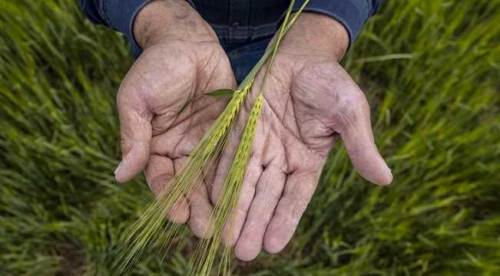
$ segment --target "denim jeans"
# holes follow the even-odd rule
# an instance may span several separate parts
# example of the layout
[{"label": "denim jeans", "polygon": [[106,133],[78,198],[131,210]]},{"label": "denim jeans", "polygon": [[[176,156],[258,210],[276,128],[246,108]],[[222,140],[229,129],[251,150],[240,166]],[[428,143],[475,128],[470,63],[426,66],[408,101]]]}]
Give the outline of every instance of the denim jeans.
[{"label": "denim jeans", "polygon": [[267,46],[271,39],[271,37],[266,38],[260,38],[260,39],[244,43],[235,44],[225,43],[223,39],[221,43],[226,52],[230,60],[232,68],[238,83],[242,81],[263,54]]}]

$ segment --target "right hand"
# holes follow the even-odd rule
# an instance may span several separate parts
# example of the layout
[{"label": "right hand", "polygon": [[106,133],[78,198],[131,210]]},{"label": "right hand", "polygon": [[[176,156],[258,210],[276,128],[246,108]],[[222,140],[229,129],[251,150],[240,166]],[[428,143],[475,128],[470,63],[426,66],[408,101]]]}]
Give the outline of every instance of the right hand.
[{"label": "right hand", "polygon": [[[145,169],[146,179],[152,191],[156,194],[160,192],[181,167],[202,137],[225,106],[225,100],[204,95],[208,92],[223,88],[234,88],[236,84],[229,61],[216,36],[211,28],[185,0],[152,1],[140,11],[135,20],[134,33],[137,41],[144,51],[130,69],[120,86],[117,97],[117,103],[121,127],[121,140],[122,160],[114,173],[118,182],[128,181]],[[191,230],[196,236],[203,237],[208,236],[207,227],[212,208],[205,185],[197,185],[195,191],[178,201],[167,217],[172,221],[178,223],[189,223]]]}]

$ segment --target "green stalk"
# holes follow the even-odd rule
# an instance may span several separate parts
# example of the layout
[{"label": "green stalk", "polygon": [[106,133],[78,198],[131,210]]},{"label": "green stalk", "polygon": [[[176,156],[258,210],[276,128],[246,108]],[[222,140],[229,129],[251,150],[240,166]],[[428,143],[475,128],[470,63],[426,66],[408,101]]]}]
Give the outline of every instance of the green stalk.
[{"label": "green stalk", "polygon": [[230,213],[235,205],[242,185],[241,184],[250,155],[257,124],[262,108],[264,101],[262,93],[256,100],[249,115],[239,146],[235,155],[235,160],[230,169],[224,185],[224,189],[222,197],[216,204],[213,217],[214,231],[213,237],[202,242],[203,244],[198,255],[200,259],[195,261],[195,267],[191,275],[209,275],[210,273],[220,246],[224,226]]},{"label": "green stalk", "polygon": [[[178,199],[190,193],[193,189],[202,179],[204,170],[211,165],[221,153],[225,145],[229,131],[232,127],[244,101],[252,88],[257,74],[270,58],[264,79],[265,81],[281,41],[308,1],[305,1],[300,10],[290,19],[291,11],[294,1],[291,2],[277,37],[271,44],[257,63],[242,82],[222,113],[192,153],[186,165],[168,186],[172,189],[162,191],[156,201],[150,205],[136,223],[131,226],[125,233],[125,243],[126,247],[119,257],[117,264],[119,271],[123,272],[131,265],[135,263],[147,248],[156,244],[159,239],[163,242],[162,248],[168,248],[173,238],[178,234],[180,227],[174,224],[168,224],[164,228],[164,217],[172,208]],[[194,255],[195,264],[193,274],[200,275],[207,275],[211,272],[220,244],[223,228],[239,197],[244,175],[253,143],[257,122],[261,112],[264,101],[262,85],[257,98],[253,105],[235,156],[235,160],[229,171],[225,182],[222,200],[217,203],[213,214],[214,228],[214,233],[212,238],[201,242],[198,250]],[[230,272],[228,252],[224,251],[221,265],[226,273]]]},{"label": "green stalk", "polygon": [[[284,22],[280,28],[278,35],[273,41],[271,49],[270,56],[266,56],[266,60],[270,58],[265,71],[263,80],[257,97],[253,105],[248,118],[236,152],[234,157],[234,161],[225,179],[224,188],[221,199],[217,202],[212,219],[215,226],[213,238],[203,241],[198,249],[194,258],[195,265],[191,275],[209,275],[212,270],[220,245],[225,226],[229,227],[229,233],[231,227],[230,223],[232,220],[231,213],[236,207],[241,191],[246,170],[249,160],[256,132],[257,124],[264,105],[264,91],[263,89],[281,42],[287,32],[291,27],[298,17],[308,1],[303,4],[299,12],[290,18],[294,1],[292,0],[285,16]],[[223,271],[229,273],[230,262],[230,258],[226,257],[230,254],[231,249],[227,248],[223,251],[219,267],[224,267]]]}]

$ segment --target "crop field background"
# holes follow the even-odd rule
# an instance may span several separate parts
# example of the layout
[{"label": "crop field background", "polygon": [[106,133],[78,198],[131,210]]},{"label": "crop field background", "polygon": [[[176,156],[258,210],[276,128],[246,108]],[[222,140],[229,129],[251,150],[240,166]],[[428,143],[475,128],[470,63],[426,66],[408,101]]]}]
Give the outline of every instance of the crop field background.
[{"label": "crop field background", "polygon": [[[364,181],[353,171],[342,145],[336,145],[325,168],[321,182],[293,240],[284,252],[274,256],[261,254],[255,262],[235,264],[234,274],[275,275],[500,275],[500,0],[453,1],[419,0],[387,1],[379,13],[371,19],[344,61],[346,68],[364,89],[370,101],[377,143],[393,170],[395,181],[390,187],[378,188]],[[0,5],[0,275],[113,275],[112,266],[122,231],[140,215],[141,210],[152,198],[142,177],[122,186],[114,181],[112,172],[119,159],[119,129],[114,97],[120,81],[133,61],[123,38],[106,28],[93,25],[80,13],[76,0],[1,0]],[[194,240],[187,231],[175,241],[175,247],[164,261],[154,250],[130,271],[132,275],[182,275],[188,270],[189,256]]]}]

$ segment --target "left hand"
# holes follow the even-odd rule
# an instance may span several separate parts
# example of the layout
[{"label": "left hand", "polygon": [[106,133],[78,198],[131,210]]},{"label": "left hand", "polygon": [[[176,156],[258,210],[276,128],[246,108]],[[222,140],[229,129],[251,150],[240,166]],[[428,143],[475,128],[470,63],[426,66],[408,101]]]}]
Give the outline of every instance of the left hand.
[{"label": "left hand", "polygon": [[[328,153],[336,137],[340,134],[354,167],[364,178],[375,184],[386,185],[393,181],[391,172],[375,146],[370,121],[370,108],[363,93],[338,62],[342,57],[348,45],[348,35],[343,26],[331,18],[319,14],[303,13],[283,41],[264,86],[265,104],[257,129],[252,153],[246,173],[240,198],[232,220],[224,235],[224,243],[229,246],[235,245],[235,254],[239,259],[247,261],[254,259],[263,248],[270,253],[280,252],[290,240],[313,194]],[[225,175],[232,162],[234,148],[238,143],[238,136],[230,137],[227,151],[222,156],[214,182],[212,200],[216,199]],[[255,97],[261,85],[265,69],[257,77],[251,97]],[[248,113],[252,104],[247,104],[242,112]]]}]

